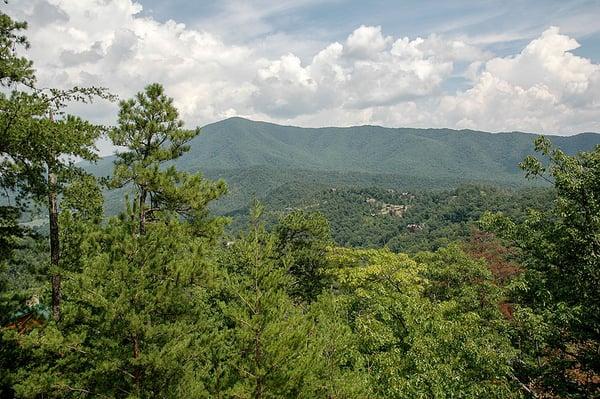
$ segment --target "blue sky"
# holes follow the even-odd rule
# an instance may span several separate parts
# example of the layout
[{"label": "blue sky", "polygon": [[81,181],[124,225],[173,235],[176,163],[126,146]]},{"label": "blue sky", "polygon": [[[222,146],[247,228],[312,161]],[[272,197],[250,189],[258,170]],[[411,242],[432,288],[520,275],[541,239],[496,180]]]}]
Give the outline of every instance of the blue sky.
[{"label": "blue sky", "polygon": [[[184,23],[193,28],[200,29],[207,25],[232,40],[246,42],[282,32],[289,35],[322,42],[343,40],[349,32],[361,25],[381,25],[387,34],[398,36],[426,36],[433,33],[455,36],[466,36],[479,40],[498,55],[509,55],[518,51],[528,42],[549,26],[559,26],[563,32],[577,37],[582,46],[576,53],[600,62],[600,0],[540,0],[534,1],[496,0],[468,1],[412,0],[402,1],[384,0],[364,1],[356,0],[290,1],[239,2],[231,1],[200,2],[181,0],[142,0],[143,13],[161,21],[172,19]],[[253,3],[260,9],[249,12],[239,6],[244,3]],[[250,26],[241,28],[235,25],[242,14]]]},{"label": "blue sky", "polygon": [[[233,116],[304,126],[342,126],[372,124],[396,127],[444,127],[493,131],[522,131],[567,135],[600,129],[600,1],[578,0],[513,1],[481,0],[414,1],[272,0],[169,1],[161,0],[32,0],[8,3],[7,12],[15,18],[29,21],[30,55],[37,69],[38,82],[44,86],[101,85],[125,99],[152,82],[162,83],[179,108],[182,117],[189,126],[202,125]],[[74,110],[102,123],[114,123],[117,109],[115,104],[100,104]]]}]

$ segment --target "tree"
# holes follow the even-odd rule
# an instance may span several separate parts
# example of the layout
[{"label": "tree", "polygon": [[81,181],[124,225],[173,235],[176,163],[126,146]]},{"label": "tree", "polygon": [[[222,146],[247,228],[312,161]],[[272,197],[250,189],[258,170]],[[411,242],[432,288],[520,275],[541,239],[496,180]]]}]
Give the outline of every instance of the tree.
[{"label": "tree", "polygon": [[27,29],[27,22],[15,21],[6,14],[0,11],[0,84],[3,86],[11,86],[18,83],[31,85],[35,80],[32,62],[26,58],[17,54],[18,47],[28,48],[29,46],[26,36],[20,33]]},{"label": "tree", "polygon": [[[114,130],[110,135],[118,140],[115,144],[129,145],[116,163],[113,183],[132,183],[142,213],[123,215],[110,221],[107,225],[99,224],[100,194],[94,180],[86,177],[73,183],[65,193],[63,219],[67,259],[72,263],[65,266],[64,309],[62,321],[37,330],[23,339],[23,347],[31,350],[35,357],[28,367],[21,369],[15,390],[22,396],[78,397],[85,395],[120,397],[208,397],[213,384],[212,353],[221,336],[219,318],[209,304],[208,283],[215,245],[221,233],[222,218],[209,218],[208,204],[226,190],[223,183],[206,181],[199,176],[180,173],[174,166],[161,171],[160,164],[181,154],[183,143],[173,144],[177,137],[189,137],[190,133],[170,130],[167,135],[153,124],[142,145],[137,139],[148,127],[138,120],[143,130]],[[139,111],[152,121],[161,113],[157,103],[149,102]],[[150,197],[150,207],[146,208],[145,198]],[[131,102],[123,102],[122,106],[127,110]],[[169,126],[180,126],[179,122],[168,122]],[[122,118],[120,128],[128,125]],[[171,109],[169,115],[176,115],[176,110]]]},{"label": "tree", "polygon": [[329,224],[322,214],[314,213],[309,213],[301,211],[295,211],[281,219],[277,225],[275,230],[277,237],[277,250],[282,258],[287,254],[290,258],[289,272],[293,278],[291,289],[291,295],[305,301],[314,301],[327,282],[327,263],[326,252],[327,246],[331,244],[331,238]]},{"label": "tree", "polygon": [[556,192],[556,200],[548,210],[531,210],[528,217],[519,224],[500,214],[486,214],[482,220],[482,225],[507,240],[522,251],[523,274],[513,285],[513,296],[518,305],[516,314],[515,335],[522,348],[521,371],[529,386],[542,392],[548,390],[578,397],[588,397],[597,393],[600,370],[600,299],[598,295],[600,289],[600,148],[570,156],[552,145],[548,139],[541,136],[535,140],[535,149],[542,157],[528,156],[520,165],[528,177],[541,179],[553,185]]},{"label": "tree", "polygon": [[163,87],[159,84],[150,84],[132,99],[121,102],[117,127],[109,132],[114,145],[127,147],[126,151],[118,153],[114,175],[108,184],[112,187],[122,187],[130,184],[135,187],[136,195],[131,208],[133,217],[139,223],[138,234],[144,234],[147,222],[152,220],[159,211],[173,211],[184,217],[201,222],[206,215],[206,203],[217,198],[225,192],[225,184],[221,181],[214,184],[207,184],[199,174],[191,175],[179,171],[173,166],[162,168],[164,164],[179,157],[189,149],[188,142],[200,132],[198,128],[191,130],[183,129],[183,123],[179,118],[177,109],[173,106],[173,99],[166,96]]},{"label": "tree", "polygon": [[[112,98],[103,88],[82,88],[76,87],[66,90],[53,89],[41,90],[33,86],[35,79],[31,61],[16,54],[16,46],[28,47],[28,41],[19,32],[27,27],[26,23],[14,21],[8,16],[0,12],[0,81],[2,85],[12,87],[10,95],[0,93],[0,170],[1,174],[0,183],[4,189],[19,190],[22,195],[46,204],[48,211],[50,248],[52,269],[52,304],[54,320],[60,320],[60,286],[61,282],[60,267],[60,248],[58,214],[58,198],[65,184],[78,169],[74,163],[75,159],[93,160],[97,158],[95,151],[95,142],[102,132],[102,128],[73,115],[65,114],[64,109],[71,102],[91,102],[95,97]],[[27,85],[28,91],[18,90],[17,85]]]},{"label": "tree", "polygon": [[61,201],[61,211],[59,218],[61,229],[59,238],[62,244],[61,257],[61,269],[70,272],[80,272],[83,266],[81,254],[87,252],[85,247],[87,237],[98,229],[104,217],[104,212],[103,208],[104,202],[103,194],[99,183],[95,177],[87,174],[83,174],[74,178],[64,190]]},{"label": "tree", "polygon": [[[333,303],[326,300],[313,308],[311,313],[302,306],[294,303],[288,293],[292,278],[283,265],[288,265],[289,257],[278,259],[276,236],[267,232],[259,220],[262,210],[261,205],[255,205],[251,219],[251,230],[236,241],[220,262],[226,272],[223,298],[221,304],[227,323],[230,327],[231,351],[225,367],[231,371],[230,385],[224,392],[225,397],[264,398],[312,398],[341,397],[364,397],[365,391],[352,360],[351,345],[348,341],[349,331],[335,313],[324,315],[322,311],[330,310]],[[334,332],[340,333],[339,337],[333,338]]]},{"label": "tree", "polygon": [[[433,254],[422,254],[414,260],[403,254],[395,254],[387,250],[367,250],[336,248],[331,254],[338,290],[348,304],[348,320],[364,357],[369,379],[377,398],[422,398],[519,397],[510,380],[510,362],[515,353],[508,339],[502,335],[500,314],[496,304],[491,305],[497,318],[485,317],[491,311],[481,312],[478,302],[474,306],[464,299],[473,298],[474,289],[469,281],[449,284],[449,291],[443,292],[438,284],[445,278],[435,271],[441,265],[450,265],[447,269],[464,270],[463,274],[486,276],[485,267],[462,254],[456,246]],[[438,281],[430,280],[427,276],[435,277]]]},{"label": "tree", "polygon": [[474,260],[454,244],[433,253],[429,252],[420,253],[415,256],[415,260],[426,266],[424,273],[429,282],[425,295],[435,302],[453,301],[457,303],[459,312],[475,312],[485,320],[501,320],[500,305],[503,299],[503,291],[494,283],[494,277],[486,264],[480,260]]},{"label": "tree", "polygon": [[[27,28],[27,24],[23,22],[16,22],[0,11],[0,84],[6,87],[22,83],[30,83],[34,80],[34,76],[31,61],[16,54],[19,46],[27,48],[29,44],[26,37],[19,32]],[[15,239],[23,235],[23,229],[17,224],[20,214],[20,208],[9,205],[0,206],[0,262],[4,262],[11,257],[12,251],[15,246]],[[7,96],[4,92],[0,92],[0,121],[3,128],[0,137],[0,181],[0,189],[6,190],[14,186],[14,179],[8,174],[9,161],[4,159],[10,142],[9,135],[10,118],[6,115]]]},{"label": "tree", "polygon": [[53,397],[74,398],[83,396],[136,397],[142,398],[161,397],[208,397],[206,386],[210,376],[209,352],[217,345],[220,327],[207,304],[205,290],[202,285],[206,278],[205,270],[210,260],[210,247],[203,238],[195,237],[189,225],[175,220],[151,224],[142,236],[133,236],[130,229],[139,227],[130,221],[114,219],[107,226],[87,231],[80,247],[80,271],[65,272],[63,318],[60,324],[49,324],[21,338],[21,346],[35,355],[20,371],[15,389],[21,397]]},{"label": "tree", "polygon": [[[29,49],[29,43],[26,37],[22,32],[27,29],[27,23],[15,21],[5,13],[0,12],[0,85],[11,88],[22,84],[31,85],[35,80],[32,62],[26,58],[17,54],[18,48]],[[17,119],[18,114],[10,111],[16,109],[23,97],[20,93],[14,91],[9,95],[3,91],[0,95],[1,132],[0,137],[0,155],[6,156],[13,140],[11,129],[13,121]],[[16,183],[9,160],[4,159],[0,160],[0,185],[2,189],[12,188]]]},{"label": "tree", "polygon": [[[59,216],[58,196],[64,188],[65,184],[77,170],[73,161],[74,157],[90,160],[95,160],[97,156],[94,152],[95,142],[101,134],[100,128],[74,116],[67,115],[64,119],[56,120],[52,117],[54,111],[50,106],[47,110],[50,117],[46,119],[40,119],[28,126],[28,135],[33,137],[36,146],[26,151],[22,151],[15,157],[16,165],[25,175],[29,183],[28,190],[33,194],[35,199],[40,200],[45,196],[48,209],[51,263],[53,268],[52,273],[52,310],[53,316],[56,321],[60,320],[61,288],[60,251]],[[61,96],[70,94],[60,93]]]},{"label": "tree", "polygon": [[270,397],[296,397],[300,388],[302,375],[296,370],[303,357],[309,355],[303,348],[309,328],[300,311],[294,307],[286,291],[290,283],[290,279],[285,269],[279,266],[275,256],[275,243],[274,236],[268,234],[258,220],[262,210],[258,204],[253,210],[251,229],[248,236],[238,239],[222,262],[228,273],[226,279],[227,300],[222,304],[224,313],[233,325],[231,330],[233,350],[229,367],[234,373],[233,383],[227,395],[233,397],[251,397],[256,399]]},{"label": "tree", "polygon": [[[22,33],[27,27],[27,23],[14,21],[7,15],[0,11],[0,84],[7,89],[0,94],[0,187],[6,195],[9,204],[0,206],[1,229],[0,234],[1,251],[0,270],[0,301],[1,315],[0,326],[4,326],[20,310],[27,308],[24,302],[30,292],[21,289],[19,282],[9,280],[5,274],[6,262],[15,263],[12,252],[17,247],[24,246],[26,230],[17,224],[24,205],[18,201],[12,205],[17,189],[27,195],[33,194],[34,199],[48,199],[48,209],[56,209],[56,187],[60,184],[53,173],[45,182],[43,176],[47,172],[58,170],[62,172],[70,168],[60,156],[78,153],[73,150],[72,141],[65,138],[65,131],[78,130],[84,126],[84,134],[89,131],[88,126],[77,118],[67,117],[51,125],[51,133],[45,131],[50,125],[46,119],[50,110],[59,108],[62,102],[85,95],[84,91],[76,90],[65,92],[55,90],[41,91],[34,88],[35,79],[32,62],[17,52],[19,48],[29,48],[29,43]],[[4,388],[8,378],[5,373],[21,365],[23,360],[23,351],[12,341],[3,337],[0,358],[1,379],[3,395],[11,395]],[[55,317],[59,318],[60,276],[58,269],[58,231],[55,217],[50,217],[52,232],[51,239],[55,274],[53,278]],[[28,264],[19,258],[19,271],[22,275]]]},{"label": "tree", "polygon": [[20,290],[16,290],[11,286],[7,272],[7,261],[12,258],[14,250],[18,248],[23,237],[26,233],[23,228],[19,226],[18,221],[19,209],[12,207],[4,206],[0,208],[0,397],[12,397],[12,391],[11,387],[13,382],[14,368],[21,363],[21,352],[18,347],[9,338],[4,336],[4,326],[13,321],[14,314],[21,308],[24,297],[24,293]]}]

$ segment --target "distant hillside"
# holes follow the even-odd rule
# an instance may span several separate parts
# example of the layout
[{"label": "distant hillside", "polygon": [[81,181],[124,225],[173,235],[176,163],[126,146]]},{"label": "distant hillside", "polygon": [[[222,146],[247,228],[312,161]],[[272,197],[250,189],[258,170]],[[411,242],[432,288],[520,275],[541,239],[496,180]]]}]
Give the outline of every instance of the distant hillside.
[{"label": "distant hillside", "polygon": [[[481,181],[506,185],[523,185],[525,181],[517,165],[527,155],[532,153],[535,135],[517,132],[496,134],[469,130],[390,128],[374,126],[307,128],[284,126],[238,118],[230,118],[204,127],[201,134],[191,142],[191,150],[176,162],[182,170],[202,171],[211,178],[222,177],[229,182],[231,195],[218,206],[223,211],[230,211],[240,207],[253,193],[260,197],[289,181],[308,181],[312,184],[341,184],[363,186],[383,185],[400,187],[445,188],[466,181]],[[591,149],[600,143],[600,134],[584,133],[568,137],[551,136],[552,142],[569,153]],[[97,175],[108,175],[112,170],[112,157],[107,157],[89,168]]]},{"label": "distant hillside", "polygon": [[[552,188],[525,188],[517,190],[476,184],[462,184],[450,190],[395,190],[378,186],[338,188],[303,187],[293,184],[286,184],[270,192],[264,201],[265,219],[268,225],[275,225],[279,218],[293,210],[318,211],[326,217],[330,224],[333,238],[337,245],[357,247],[387,247],[394,251],[405,252],[415,252],[425,250],[435,250],[452,242],[467,239],[484,211],[502,212],[515,220],[523,220],[529,208],[546,209],[555,197]],[[249,220],[249,207],[229,214],[233,220],[227,230],[233,234],[247,227]]]}]

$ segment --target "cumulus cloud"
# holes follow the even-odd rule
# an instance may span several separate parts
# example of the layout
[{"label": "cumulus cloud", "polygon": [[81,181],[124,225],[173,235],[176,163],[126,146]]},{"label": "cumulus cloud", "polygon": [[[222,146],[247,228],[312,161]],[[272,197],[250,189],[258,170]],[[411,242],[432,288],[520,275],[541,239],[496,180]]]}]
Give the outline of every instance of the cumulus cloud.
[{"label": "cumulus cloud", "polygon": [[392,41],[393,37],[383,37],[380,26],[375,27],[362,25],[349,35],[345,43],[345,50],[348,55],[363,59],[371,59],[377,57],[377,55],[385,50]]},{"label": "cumulus cloud", "polygon": [[[174,21],[161,22],[141,14],[142,6],[132,0],[33,0],[9,3],[8,12],[16,18],[30,21],[31,56],[37,68],[40,84],[44,86],[103,85],[122,97],[128,97],[150,82],[161,82],[175,99],[184,119],[191,125],[203,124],[234,115],[294,124],[316,126],[330,125],[373,124],[428,127],[441,126],[487,130],[520,130],[565,133],[592,130],[600,131],[600,66],[572,53],[579,45],[575,39],[563,34],[555,26],[545,30],[519,53],[509,57],[497,57],[465,38],[461,39],[436,35],[415,38],[386,36],[381,26],[360,26],[340,41],[327,44],[307,57],[285,51],[274,55],[273,50],[265,51],[269,37],[244,44],[228,43],[214,32],[192,29]],[[88,114],[110,124],[115,118],[115,107],[99,106]],[[467,83],[458,90],[448,83],[460,78]]]},{"label": "cumulus cloud", "polygon": [[579,47],[577,41],[561,33],[557,27],[551,27],[542,33],[540,37],[532,41],[517,56],[489,59],[478,75],[472,88],[453,96],[444,96],[440,103],[439,112],[450,125],[471,128],[484,128],[492,130],[520,130],[567,133],[588,130],[600,130],[599,118],[600,114],[600,65],[593,64],[590,60],[574,55],[571,51]]},{"label": "cumulus cloud", "polygon": [[300,59],[290,54],[284,56],[259,71],[254,105],[258,111],[277,116],[293,117],[316,112],[324,108],[339,108],[352,110],[391,105],[435,94],[440,89],[443,82],[453,73],[453,61],[473,59],[474,54],[482,55],[483,53],[463,42],[445,41],[435,35],[417,39],[384,37],[380,27],[361,26],[351,33],[343,44],[335,42],[316,54],[308,65],[303,66]]}]

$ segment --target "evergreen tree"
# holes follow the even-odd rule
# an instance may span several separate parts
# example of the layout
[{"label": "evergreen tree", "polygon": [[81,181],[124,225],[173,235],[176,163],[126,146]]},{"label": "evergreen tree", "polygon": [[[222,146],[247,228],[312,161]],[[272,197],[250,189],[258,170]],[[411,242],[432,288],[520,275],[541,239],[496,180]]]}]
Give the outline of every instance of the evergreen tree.
[{"label": "evergreen tree", "polygon": [[64,190],[61,202],[61,212],[59,216],[59,222],[61,227],[60,240],[62,244],[61,259],[61,269],[72,272],[79,272],[82,268],[82,253],[86,252],[85,241],[89,234],[98,229],[104,215],[103,206],[104,200],[100,185],[94,176],[83,174],[74,178]]},{"label": "evergreen tree", "polygon": [[[232,372],[231,383],[223,396],[238,398],[298,398],[341,397],[362,397],[363,391],[350,361],[352,354],[342,352],[352,346],[348,341],[348,332],[342,323],[337,324],[333,315],[323,316],[324,307],[315,307],[314,314],[308,314],[306,309],[293,303],[288,293],[292,279],[285,267],[290,258],[278,260],[276,249],[277,237],[267,232],[259,220],[261,212],[260,204],[253,208],[251,231],[237,240],[221,261],[227,272],[225,279],[225,296],[221,306],[230,326],[231,354],[226,366]],[[340,333],[337,343],[332,335],[335,331]],[[349,371],[341,370],[344,359]]]},{"label": "evergreen tree", "polygon": [[[207,204],[226,190],[222,182],[209,182],[196,175],[180,173],[173,167],[163,171],[159,167],[168,151],[171,160],[181,153],[181,144],[174,150],[172,141],[181,136],[189,137],[189,132],[169,131],[169,136],[156,137],[163,130],[146,135],[145,147],[135,139],[130,142],[116,141],[118,145],[131,144],[117,162],[113,183],[131,181],[137,198],[150,197],[150,209],[142,201],[139,217],[122,216],[112,220],[105,226],[99,224],[100,194],[92,178],[84,178],[73,183],[66,192],[63,215],[66,261],[73,262],[63,268],[65,275],[63,320],[59,323],[52,323],[22,338],[22,345],[34,354],[34,361],[20,370],[19,383],[14,388],[22,397],[65,397],[98,396],[147,398],[154,397],[206,397],[212,376],[210,358],[211,345],[215,345],[219,335],[218,321],[207,304],[206,276],[211,264],[212,254],[223,223],[220,218],[209,218]],[[152,120],[154,113],[162,114],[155,102],[144,104],[148,109],[142,112]],[[140,153],[146,154],[140,162],[122,163]],[[122,125],[111,133],[113,137],[119,137],[126,122],[121,118]],[[132,137],[144,133],[128,130]],[[129,109],[130,102],[122,102],[123,109]],[[176,111],[169,108],[168,115],[176,115]],[[172,103],[165,100],[162,105]]]},{"label": "evergreen tree", "polygon": [[17,48],[20,46],[28,49],[29,44],[25,35],[21,34],[22,31],[27,29],[27,22],[15,21],[6,14],[0,11],[0,84],[4,86],[10,86],[16,83],[27,84],[32,84],[35,79],[31,61],[25,57],[17,55]]},{"label": "evergreen tree", "polygon": [[207,350],[216,344],[219,326],[215,324],[205,300],[205,289],[197,283],[204,281],[210,249],[203,238],[194,237],[189,225],[173,220],[150,225],[143,236],[133,236],[130,231],[139,225],[115,219],[106,226],[88,232],[80,246],[81,272],[65,272],[63,318],[60,324],[50,324],[22,338],[21,345],[34,353],[35,357],[28,365],[20,370],[19,382],[14,389],[23,397],[62,397],[101,396],[129,398],[180,397],[208,397],[204,383],[210,377]]},{"label": "evergreen tree", "polygon": [[271,398],[297,397],[302,384],[302,374],[297,368],[307,354],[303,347],[310,328],[303,318],[301,311],[294,306],[286,292],[291,281],[284,268],[279,267],[275,254],[275,237],[267,233],[259,221],[261,210],[257,205],[253,210],[251,232],[236,242],[227,255],[224,261],[227,272],[226,283],[227,300],[223,302],[223,309],[232,326],[231,330],[233,351],[228,366],[234,374],[232,385],[226,394],[228,397]]},{"label": "evergreen tree", "polygon": [[[60,111],[52,107],[54,100],[44,95],[35,96],[34,102],[40,102],[38,113],[29,115],[22,124],[15,124],[14,128],[18,128],[17,139],[10,151],[9,155],[14,162],[12,168],[18,172],[26,194],[31,194],[35,200],[45,203],[48,210],[50,250],[52,269],[52,310],[54,319],[58,321],[60,317],[61,289],[61,279],[58,196],[77,169],[73,161],[74,156],[93,161],[97,156],[94,152],[96,140],[101,132],[100,128],[74,116],[67,115],[60,119],[54,119],[52,115]],[[64,100],[70,98],[73,93],[58,93]]]},{"label": "evergreen tree", "polygon": [[119,125],[109,133],[114,145],[126,147],[126,151],[118,153],[114,175],[109,182],[110,187],[121,187],[131,184],[135,189],[136,196],[132,205],[132,217],[139,222],[138,233],[144,234],[147,222],[154,220],[160,211],[171,211],[198,223],[198,228],[207,229],[203,219],[207,216],[205,204],[225,193],[225,184],[221,181],[214,184],[207,184],[199,174],[190,175],[179,171],[173,166],[162,167],[166,162],[174,160],[190,149],[187,143],[200,132],[198,128],[194,130],[183,129],[183,122],[179,119],[177,110],[173,104],[173,99],[166,96],[163,87],[159,84],[151,84],[132,99],[120,102]]},{"label": "evergreen tree", "polygon": [[3,327],[14,321],[14,317],[23,306],[26,293],[22,290],[18,290],[15,286],[10,284],[8,272],[8,261],[12,258],[14,250],[21,246],[21,242],[26,232],[18,223],[19,209],[3,205],[0,209],[0,397],[11,398],[13,393],[12,388],[15,368],[24,362],[24,354],[11,338],[13,332],[5,332]]},{"label": "evergreen tree", "polygon": [[[60,248],[58,214],[58,197],[71,176],[77,169],[74,164],[74,159],[79,158],[89,160],[96,159],[94,143],[102,132],[101,128],[73,115],[65,114],[63,110],[67,104],[74,102],[89,102],[96,97],[113,98],[102,88],[74,88],[67,90],[50,89],[41,90],[34,87],[35,78],[31,61],[17,54],[18,45],[27,48],[29,44],[21,31],[27,27],[27,23],[14,21],[7,15],[0,12],[0,84],[12,88],[10,94],[0,93],[0,186],[6,189],[19,190],[23,196],[30,197],[46,205],[48,211],[49,235],[52,269],[52,299],[53,315],[56,321],[60,319],[61,280],[60,271]],[[25,86],[29,90],[23,91],[21,86]]]},{"label": "evergreen tree", "polygon": [[276,226],[277,244],[278,253],[282,256],[288,255],[290,259],[289,271],[292,277],[291,295],[305,301],[314,301],[327,283],[327,261],[326,252],[327,246],[331,244],[331,238],[329,224],[322,214],[314,213],[309,213],[301,211],[296,211],[282,218]]}]

